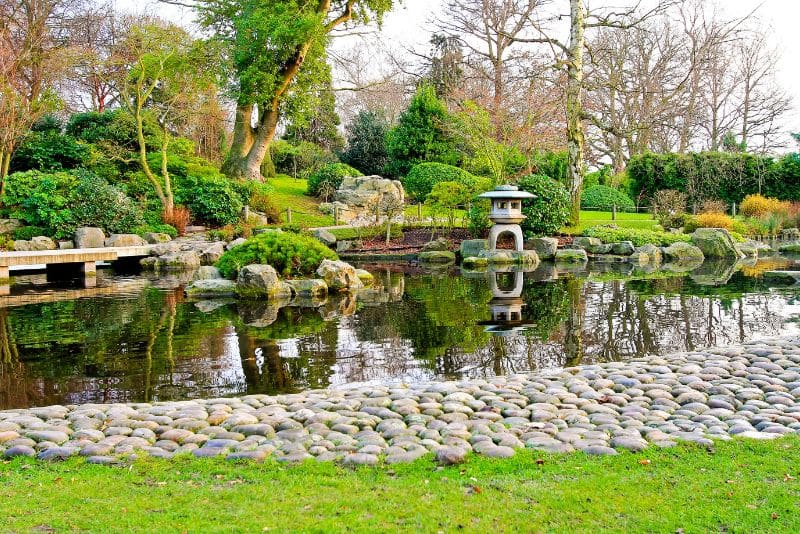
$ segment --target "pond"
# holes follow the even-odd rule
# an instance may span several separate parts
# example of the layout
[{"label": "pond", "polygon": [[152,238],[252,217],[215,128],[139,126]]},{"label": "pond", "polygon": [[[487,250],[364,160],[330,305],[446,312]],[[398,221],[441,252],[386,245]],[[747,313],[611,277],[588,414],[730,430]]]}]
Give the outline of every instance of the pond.
[{"label": "pond", "polygon": [[560,271],[546,263],[534,272],[496,274],[462,273],[456,268],[429,272],[415,265],[365,265],[377,278],[377,286],[354,297],[341,295],[323,302],[300,302],[282,308],[262,302],[190,301],[183,296],[182,280],[100,272],[96,289],[81,289],[73,284],[54,286],[41,275],[20,276],[9,297],[0,297],[0,409],[56,404],[135,402],[285,392],[368,381],[407,382],[497,375],[662,354],[797,332],[800,309],[796,288],[767,287],[759,275],[768,269],[797,267],[786,260],[768,260],[748,267],[708,264],[690,273],[638,272],[629,275],[630,266],[593,266],[591,270]]}]

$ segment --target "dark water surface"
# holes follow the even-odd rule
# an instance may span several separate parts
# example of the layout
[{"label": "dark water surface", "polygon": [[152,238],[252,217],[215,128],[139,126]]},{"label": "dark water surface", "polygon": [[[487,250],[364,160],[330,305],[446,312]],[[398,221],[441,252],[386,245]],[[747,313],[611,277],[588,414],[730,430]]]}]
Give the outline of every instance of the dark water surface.
[{"label": "dark water surface", "polygon": [[54,287],[40,275],[18,277],[10,297],[0,297],[0,409],[52,404],[133,402],[295,391],[363,381],[413,381],[440,378],[477,377],[615,360],[739,342],[754,338],[798,332],[799,304],[795,288],[769,288],[759,275],[770,268],[796,268],[778,259],[735,270],[731,266],[708,264],[690,274],[638,273],[631,277],[610,266],[603,272],[563,272],[546,265],[534,272],[495,274],[495,294],[488,275],[462,274],[457,268],[430,273],[413,266],[365,265],[376,277],[379,285],[355,298],[348,296],[284,307],[261,303],[185,300],[181,280],[100,273],[97,289],[81,290],[77,285]]}]

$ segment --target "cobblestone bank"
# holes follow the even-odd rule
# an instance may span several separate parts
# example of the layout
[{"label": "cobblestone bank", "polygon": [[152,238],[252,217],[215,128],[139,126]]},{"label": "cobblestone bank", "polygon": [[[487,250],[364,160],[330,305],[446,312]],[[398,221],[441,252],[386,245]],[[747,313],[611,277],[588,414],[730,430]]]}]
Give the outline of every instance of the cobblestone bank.
[{"label": "cobblestone bank", "polygon": [[272,456],[279,461],[296,462],[309,458],[353,464],[409,462],[430,453],[442,464],[460,463],[469,452],[495,457],[511,457],[522,447],[551,452],[583,451],[590,454],[616,454],[618,449],[637,451],[650,447],[670,447],[682,440],[711,445],[714,439],[729,439],[734,435],[764,440],[800,431],[800,338],[783,338],[656,358],[576,367],[549,374],[519,375],[489,379],[389,387],[372,386],[341,390],[333,389],[278,396],[257,395],[192,401],[102,405],[54,406],[0,412],[0,457],[33,456],[42,460],[59,460],[75,455],[86,456],[91,463],[112,464],[141,454],[169,458],[184,452],[199,457],[219,456],[260,461]]}]

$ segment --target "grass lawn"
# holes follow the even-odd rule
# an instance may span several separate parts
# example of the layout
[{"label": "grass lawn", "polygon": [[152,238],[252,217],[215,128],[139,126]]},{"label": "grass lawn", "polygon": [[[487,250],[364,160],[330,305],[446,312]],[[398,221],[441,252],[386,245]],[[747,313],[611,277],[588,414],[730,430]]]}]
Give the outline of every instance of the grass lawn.
[{"label": "grass lawn", "polygon": [[428,457],[411,464],[353,469],[313,462],[291,467],[269,462],[262,464],[234,464],[221,460],[139,460],[129,467],[112,468],[88,465],[77,459],[58,464],[41,464],[24,458],[0,464],[0,496],[3,531],[57,531],[260,532],[264,531],[363,532],[411,531],[416,532],[598,532],[732,532],[800,531],[800,438],[792,437],[770,442],[738,440],[718,443],[714,452],[690,445],[611,457],[591,457],[580,453],[556,456],[524,451],[507,461],[473,457],[460,467],[436,468]]},{"label": "grass lawn", "polygon": [[282,212],[287,208],[292,208],[292,223],[307,227],[331,226],[335,223],[333,217],[321,213],[318,208],[319,200],[306,195],[307,183],[306,179],[296,179],[286,175],[279,175],[274,178],[268,179],[268,183],[275,188],[272,198]]},{"label": "grass lawn", "polygon": [[561,232],[570,235],[579,235],[587,228],[598,225],[613,223],[623,228],[651,229],[657,223],[649,213],[617,213],[617,217],[616,221],[612,221],[612,212],[584,211],[582,210],[580,214],[580,224],[576,226],[569,226],[562,228]]}]

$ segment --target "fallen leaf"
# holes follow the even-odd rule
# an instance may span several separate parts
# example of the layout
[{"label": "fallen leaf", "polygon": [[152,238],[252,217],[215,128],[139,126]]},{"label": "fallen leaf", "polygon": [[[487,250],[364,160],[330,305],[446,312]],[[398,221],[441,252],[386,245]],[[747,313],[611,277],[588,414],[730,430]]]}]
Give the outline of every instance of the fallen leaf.
[{"label": "fallen leaf", "polygon": [[726,483],[729,484],[733,484],[736,482],[733,480],[726,480]]},{"label": "fallen leaf", "polygon": [[544,460],[540,458],[537,458],[536,460],[536,464],[538,465],[542,465],[544,464]]},{"label": "fallen leaf", "polygon": [[791,474],[786,473],[784,477],[784,481],[787,482],[795,479],[796,478],[790,475]]},{"label": "fallen leaf", "polygon": [[640,461],[639,459],[639,464],[642,465],[647,465],[651,464],[651,460],[647,459],[641,459]]},{"label": "fallen leaf", "polygon": [[777,520],[779,516],[778,515],[778,514],[773,512],[771,515],[771,519],[773,520]]}]

